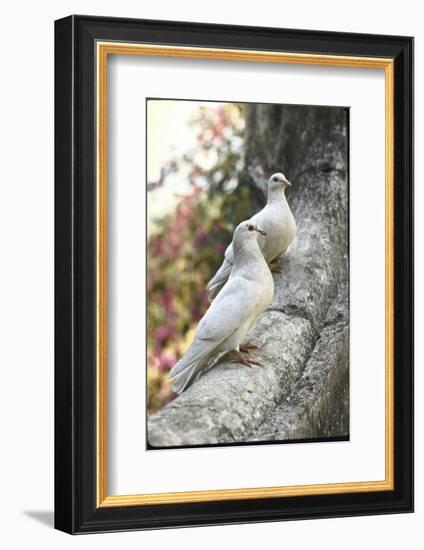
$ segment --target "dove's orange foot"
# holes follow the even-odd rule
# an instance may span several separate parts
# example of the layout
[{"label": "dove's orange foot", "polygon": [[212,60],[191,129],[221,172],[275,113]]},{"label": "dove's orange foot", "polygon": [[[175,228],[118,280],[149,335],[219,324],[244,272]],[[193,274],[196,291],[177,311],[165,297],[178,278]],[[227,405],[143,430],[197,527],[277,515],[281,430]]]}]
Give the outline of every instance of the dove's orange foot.
[{"label": "dove's orange foot", "polygon": [[245,358],[240,352],[236,351],[233,355],[233,359],[229,362],[233,363],[237,363],[245,365],[249,367],[256,366],[262,366],[260,363],[253,361],[250,359]]},{"label": "dove's orange foot", "polygon": [[270,271],[273,273],[281,273],[282,271],[281,266],[276,262],[274,263],[269,264]]},{"label": "dove's orange foot", "polygon": [[247,343],[245,344],[241,344],[239,347],[240,352],[246,353],[249,354],[250,352],[250,350],[258,349],[258,346],[251,344]]}]

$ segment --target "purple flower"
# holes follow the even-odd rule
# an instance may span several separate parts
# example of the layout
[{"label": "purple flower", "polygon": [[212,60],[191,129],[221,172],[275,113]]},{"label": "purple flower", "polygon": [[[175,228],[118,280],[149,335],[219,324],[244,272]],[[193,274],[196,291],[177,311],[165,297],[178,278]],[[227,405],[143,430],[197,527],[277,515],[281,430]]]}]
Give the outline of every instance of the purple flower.
[{"label": "purple flower", "polygon": [[195,247],[199,248],[200,247],[205,243],[208,237],[208,233],[207,232],[203,230],[199,230],[195,236],[194,241],[194,243]]},{"label": "purple flower", "polygon": [[217,242],[215,245],[214,250],[216,255],[218,256],[222,255],[225,250],[225,245],[221,242]]},{"label": "purple flower", "polygon": [[159,368],[162,370],[169,370],[175,364],[176,360],[176,358],[174,354],[168,353],[162,353],[159,357]]},{"label": "purple flower", "polygon": [[161,325],[156,329],[155,334],[156,339],[160,342],[162,342],[171,336],[172,332],[171,328],[165,325]]}]

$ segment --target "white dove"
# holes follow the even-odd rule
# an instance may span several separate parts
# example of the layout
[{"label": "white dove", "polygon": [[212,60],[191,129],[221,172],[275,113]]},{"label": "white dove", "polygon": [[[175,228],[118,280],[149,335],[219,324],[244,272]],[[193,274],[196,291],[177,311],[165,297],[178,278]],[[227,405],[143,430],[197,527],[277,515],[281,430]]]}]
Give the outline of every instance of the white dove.
[{"label": "white dove", "polygon": [[[182,393],[193,381],[197,375],[206,365],[211,357],[220,353],[232,351],[234,356],[233,362],[239,362],[248,366],[260,364],[241,356],[240,345],[251,327],[262,313],[271,303],[273,298],[274,286],[272,275],[260,249],[258,243],[258,234],[265,235],[264,231],[259,225],[252,221],[244,221],[236,228],[233,238],[233,266],[229,279],[200,321],[193,341],[186,353],[175,365],[169,373],[173,384],[173,390],[178,393]],[[256,347],[248,345],[241,348],[245,352]]]},{"label": "white dove", "polygon": [[[266,236],[259,237],[258,242],[266,261],[270,263],[287,250],[294,238],[296,233],[296,223],[285,196],[285,188],[292,185],[282,173],[275,173],[270,178],[268,182],[267,202],[266,206],[252,217],[250,221],[258,224],[266,232]],[[208,283],[209,296],[212,301],[229,276],[233,265],[234,258],[233,243],[230,243],[225,252],[224,261],[212,279]],[[275,265],[271,265],[271,271],[276,272],[280,271],[279,267]]]}]

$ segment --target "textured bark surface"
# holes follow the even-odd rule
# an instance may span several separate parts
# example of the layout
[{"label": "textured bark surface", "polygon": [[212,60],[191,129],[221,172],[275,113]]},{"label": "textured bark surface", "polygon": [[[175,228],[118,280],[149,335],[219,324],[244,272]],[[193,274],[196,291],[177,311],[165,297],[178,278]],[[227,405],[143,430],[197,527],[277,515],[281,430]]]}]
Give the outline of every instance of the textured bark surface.
[{"label": "textured bark surface", "polygon": [[[250,368],[223,360],[198,379],[192,387],[148,420],[148,441],[154,447],[194,445],[248,441],[280,440],[343,436],[349,433],[349,358],[348,297],[348,148],[347,111],[341,108],[311,107],[289,107],[281,109],[271,105],[250,105],[247,112],[246,162],[253,167],[261,165],[266,175],[282,170],[294,186],[286,192],[298,226],[297,236],[290,249],[280,260],[282,272],[274,275],[275,291],[273,303],[251,330],[247,341],[260,347],[251,354],[264,366]],[[258,209],[261,199],[258,193]]]}]

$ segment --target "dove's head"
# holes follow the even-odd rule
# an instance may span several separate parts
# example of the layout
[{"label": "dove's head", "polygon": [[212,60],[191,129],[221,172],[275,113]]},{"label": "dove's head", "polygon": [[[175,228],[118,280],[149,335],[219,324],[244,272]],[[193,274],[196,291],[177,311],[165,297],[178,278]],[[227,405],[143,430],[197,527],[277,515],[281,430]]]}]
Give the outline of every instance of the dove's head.
[{"label": "dove's head", "polygon": [[283,190],[287,187],[292,185],[282,173],[278,172],[279,173],[275,173],[269,178],[268,185],[268,191],[271,192],[277,192]]},{"label": "dove's head", "polygon": [[252,220],[248,220],[240,223],[237,227],[234,232],[232,244],[233,244],[234,260],[234,266],[238,265],[240,267],[245,262],[247,257],[263,257],[260,251],[260,243],[258,243],[258,238],[262,235],[266,235],[265,231]]},{"label": "dove's head", "polygon": [[249,220],[240,223],[236,229],[234,233],[234,237],[233,241],[245,242],[247,241],[256,240],[259,234],[266,236],[266,233],[256,222]]}]

